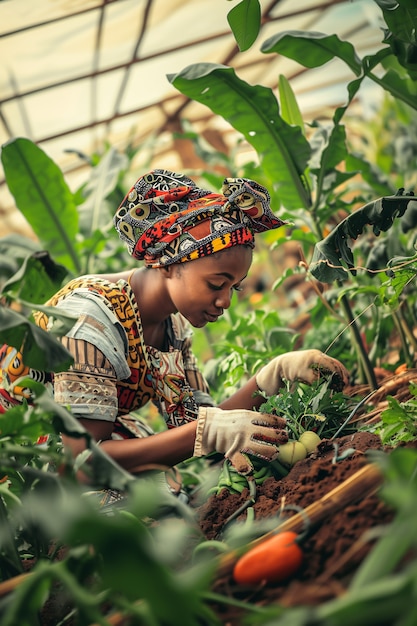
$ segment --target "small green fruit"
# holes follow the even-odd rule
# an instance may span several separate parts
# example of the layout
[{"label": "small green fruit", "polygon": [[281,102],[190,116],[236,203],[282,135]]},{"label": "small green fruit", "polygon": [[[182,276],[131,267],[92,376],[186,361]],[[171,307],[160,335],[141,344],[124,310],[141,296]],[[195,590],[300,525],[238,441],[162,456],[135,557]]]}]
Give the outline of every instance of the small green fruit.
[{"label": "small green fruit", "polygon": [[293,466],[296,462],[306,458],[307,454],[307,450],[303,444],[298,441],[289,441],[285,444],[279,446],[277,459],[283,464],[289,466]]},{"label": "small green fruit", "polygon": [[305,431],[300,435],[299,440],[305,447],[308,453],[314,452],[321,441],[320,437],[315,432],[311,431]]}]

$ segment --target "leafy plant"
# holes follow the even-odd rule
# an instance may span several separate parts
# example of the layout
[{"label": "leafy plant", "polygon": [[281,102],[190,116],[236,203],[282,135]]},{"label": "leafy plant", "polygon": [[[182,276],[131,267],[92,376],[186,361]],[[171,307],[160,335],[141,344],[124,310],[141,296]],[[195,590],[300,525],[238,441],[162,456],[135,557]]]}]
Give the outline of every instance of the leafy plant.
[{"label": "leafy plant", "polygon": [[[268,398],[266,402],[262,404],[259,410],[268,413],[274,413],[285,418],[293,439],[298,439],[306,431],[314,431],[321,439],[330,439],[339,429],[350,413],[355,402],[350,396],[346,396],[341,392],[335,392],[332,388],[332,382],[330,378],[318,380],[310,386],[298,382],[281,389],[279,394]],[[357,431],[352,425],[347,424],[343,434]]]},{"label": "leafy plant", "polygon": [[407,442],[414,441],[417,436],[417,385],[414,383],[410,383],[410,391],[412,398],[404,402],[399,402],[395,397],[387,396],[388,408],[381,412],[381,423],[376,426],[375,431],[381,438],[382,444],[395,446],[402,442]]},{"label": "leafy plant", "polygon": [[[127,254],[117,237],[112,224],[112,213],[114,205],[110,208],[105,201],[118,187],[121,178],[128,164],[127,158],[110,149],[92,168],[90,180],[80,189],[74,193],[70,191],[62,173],[50,157],[33,142],[25,138],[14,138],[2,147],[1,158],[8,186],[15,199],[17,206],[29,223],[40,242],[48,251],[54,261],[64,266],[69,274],[76,275],[98,271],[104,260],[107,270],[111,264],[126,262]],[[116,195],[119,200],[123,195],[121,188]]]}]

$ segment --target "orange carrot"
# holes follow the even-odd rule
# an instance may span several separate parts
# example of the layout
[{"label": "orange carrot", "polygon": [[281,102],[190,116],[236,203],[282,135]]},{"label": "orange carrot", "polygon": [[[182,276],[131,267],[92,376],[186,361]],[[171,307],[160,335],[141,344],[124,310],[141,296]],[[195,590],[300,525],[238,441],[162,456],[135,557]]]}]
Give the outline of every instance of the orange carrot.
[{"label": "orange carrot", "polygon": [[234,579],[238,584],[245,585],[250,585],[257,584],[261,582],[281,582],[294,575],[301,565],[303,560],[303,552],[299,545],[300,535],[292,531],[286,531],[275,535],[269,539],[257,545],[241,557],[236,563],[234,567],[233,574]]}]

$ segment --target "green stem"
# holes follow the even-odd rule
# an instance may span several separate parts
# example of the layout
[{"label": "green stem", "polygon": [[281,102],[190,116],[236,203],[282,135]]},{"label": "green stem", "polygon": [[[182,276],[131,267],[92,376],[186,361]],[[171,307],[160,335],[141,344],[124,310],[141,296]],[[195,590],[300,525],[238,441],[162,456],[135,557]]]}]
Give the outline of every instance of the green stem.
[{"label": "green stem", "polygon": [[404,356],[405,361],[408,367],[411,365],[412,359],[403,326],[401,316],[398,311],[394,311],[392,315],[394,323],[399,335]]},{"label": "green stem", "polygon": [[[405,314],[404,308],[407,308],[405,300],[400,304],[400,308],[398,311],[399,320],[403,331],[412,349],[411,352],[416,354],[417,350],[417,340],[413,333],[412,328],[409,323]],[[410,359],[410,365],[412,365],[413,360],[411,354]]]},{"label": "green stem", "polygon": [[348,322],[352,337],[362,366],[364,370],[367,381],[372,391],[378,388],[378,387],[374,371],[365,348],[355,319],[348,299],[344,293],[340,300],[341,305]]}]

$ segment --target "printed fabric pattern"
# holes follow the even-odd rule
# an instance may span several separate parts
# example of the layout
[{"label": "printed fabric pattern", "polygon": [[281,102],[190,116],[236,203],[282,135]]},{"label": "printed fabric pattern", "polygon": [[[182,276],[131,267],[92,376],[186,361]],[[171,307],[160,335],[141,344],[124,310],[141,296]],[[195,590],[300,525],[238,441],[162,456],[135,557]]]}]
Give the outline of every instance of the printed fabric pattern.
[{"label": "printed fabric pattern", "polygon": [[23,379],[29,378],[46,385],[50,385],[52,379],[50,374],[36,370],[24,364],[21,352],[14,347],[3,344],[0,348],[0,414],[4,413],[9,409],[25,400],[30,401],[32,393],[31,390],[23,385]]},{"label": "printed fabric pattern", "polygon": [[273,214],[270,207],[270,195],[266,188],[254,181],[243,178],[225,178],[221,195],[200,188],[187,176],[166,170],[157,169],[138,179],[119,207],[114,218],[114,223],[121,239],[126,244],[130,254],[151,267],[159,267],[179,262],[186,262],[215,253],[226,248],[238,245],[248,245],[254,248],[254,233],[280,227],[284,222]]}]

